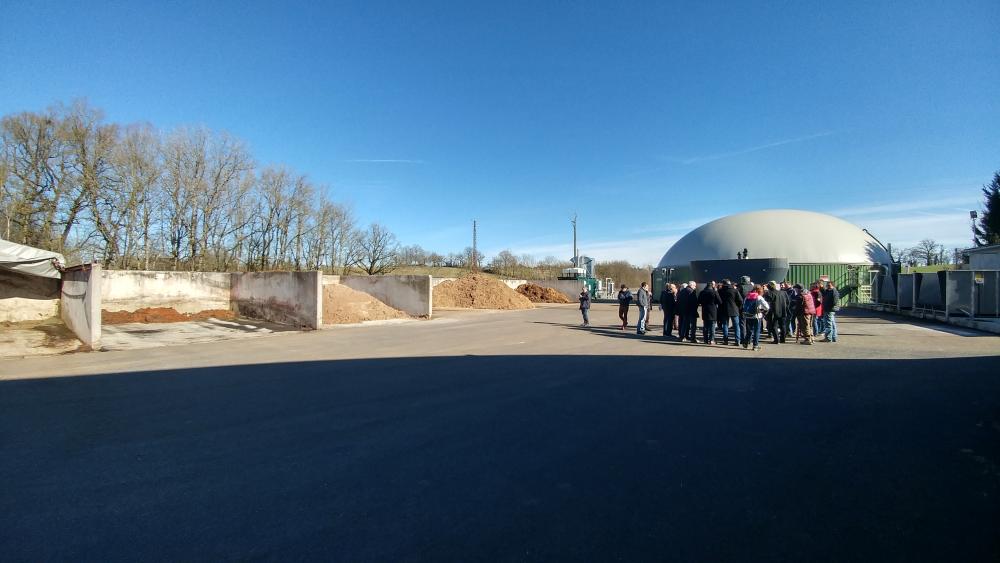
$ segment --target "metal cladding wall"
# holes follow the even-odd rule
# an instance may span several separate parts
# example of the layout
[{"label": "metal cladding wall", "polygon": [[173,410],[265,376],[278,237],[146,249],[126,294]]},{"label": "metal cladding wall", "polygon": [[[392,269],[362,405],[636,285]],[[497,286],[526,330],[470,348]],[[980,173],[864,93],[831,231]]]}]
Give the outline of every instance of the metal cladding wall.
[{"label": "metal cladding wall", "polygon": [[690,262],[694,280],[700,284],[704,284],[710,281],[720,281],[727,278],[738,283],[742,276],[748,276],[755,282],[765,281],[773,279],[779,281],[786,278],[789,267],[788,260],[781,258],[762,258],[756,259],[737,260],[733,259],[723,260],[698,260]]},{"label": "metal cladding wall", "polygon": [[844,302],[857,302],[857,289],[861,283],[868,283],[867,277],[870,264],[845,264],[829,263],[827,264],[790,264],[787,280],[793,284],[799,284],[807,288],[813,283],[825,276],[836,285]]}]

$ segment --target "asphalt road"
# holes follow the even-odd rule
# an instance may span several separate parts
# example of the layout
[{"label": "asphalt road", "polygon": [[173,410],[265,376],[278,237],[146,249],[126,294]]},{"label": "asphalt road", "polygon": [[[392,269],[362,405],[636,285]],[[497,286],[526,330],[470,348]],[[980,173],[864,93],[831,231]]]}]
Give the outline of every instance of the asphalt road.
[{"label": "asphalt road", "polygon": [[[0,380],[0,557],[5,561],[219,560],[228,559],[374,561],[751,561],[991,561],[1000,557],[1000,365],[996,354],[914,359],[755,356],[728,350],[696,355],[672,355],[659,348],[635,345],[636,354],[542,354],[448,355],[339,359],[159,369],[69,377]],[[530,328],[562,335],[569,350],[579,338],[600,338],[555,321]],[[504,319],[510,325],[571,316],[537,310]],[[423,337],[446,349],[465,319]],[[849,356],[850,339],[843,336],[836,354]],[[307,335],[318,342],[339,336],[333,331]],[[377,329],[399,335],[400,326]]]}]

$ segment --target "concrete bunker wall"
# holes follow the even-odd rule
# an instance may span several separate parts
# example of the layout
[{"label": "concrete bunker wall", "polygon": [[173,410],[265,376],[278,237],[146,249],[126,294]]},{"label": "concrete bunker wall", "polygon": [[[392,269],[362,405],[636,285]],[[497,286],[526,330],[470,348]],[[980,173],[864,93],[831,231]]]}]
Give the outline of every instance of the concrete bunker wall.
[{"label": "concrete bunker wall", "polygon": [[69,329],[86,345],[95,350],[100,349],[101,331],[102,274],[100,264],[85,264],[65,269],[62,278],[60,304],[60,316]]},{"label": "concrete bunker wall", "polygon": [[427,275],[361,276],[343,276],[327,275],[323,277],[323,285],[339,284],[367,294],[392,307],[413,316],[431,317],[433,312],[432,303],[432,277]]},{"label": "concrete bunker wall", "polygon": [[531,283],[539,286],[553,289],[561,293],[571,300],[575,302],[584,286],[583,280],[527,280],[527,283]]},{"label": "concrete bunker wall", "polygon": [[6,269],[0,271],[0,322],[35,321],[58,317],[60,302],[60,280],[29,275]]},{"label": "concrete bunker wall", "polygon": [[172,308],[180,313],[191,314],[209,310],[230,310],[232,274],[226,273],[202,272],[142,271],[105,270],[102,275],[101,286],[103,308],[109,311],[134,311],[144,308]]},{"label": "concrete bunker wall", "polygon": [[318,271],[306,272],[251,272],[230,274],[231,280],[230,302],[234,310],[241,316],[310,329],[318,329],[322,324],[322,273]]},{"label": "concrete bunker wall", "polygon": [[[513,279],[499,280],[512,289],[516,289],[521,285],[528,283],[534,284],[539,286],[553,289],[563,294],[568,298],[574,301],[578,298],[580,292],[584,285],[583,280],[535,280]],[[440,278],[434,277],[431,282],[432,286],[436,286],[445,281],[452,281],[458,278],[444,277]]]}]

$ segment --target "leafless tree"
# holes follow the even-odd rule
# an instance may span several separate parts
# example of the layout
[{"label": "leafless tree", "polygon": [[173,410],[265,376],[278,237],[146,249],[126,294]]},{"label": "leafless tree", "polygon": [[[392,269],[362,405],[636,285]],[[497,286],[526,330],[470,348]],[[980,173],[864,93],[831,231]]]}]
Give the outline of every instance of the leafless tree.
[{"label": "leafless tree", "polygon": [[377,223],[372,223],[361,235],[358,240],[358,246],[359,252],[356,264],[369,275],[378,275],[390,272],[396,267],[397,261],[398,244],[395,236],[383,226]]}]

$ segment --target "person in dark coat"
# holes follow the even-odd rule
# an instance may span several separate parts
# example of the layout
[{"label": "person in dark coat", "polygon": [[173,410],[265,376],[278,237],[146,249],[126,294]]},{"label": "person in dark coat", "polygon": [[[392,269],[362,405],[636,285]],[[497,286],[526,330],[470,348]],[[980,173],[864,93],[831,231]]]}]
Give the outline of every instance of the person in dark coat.
[{"label": "person in dark coat", "polygon": [[785,343],[787,335],[787,317],[790,313],[790,305],[787,293],[772,282],[768,284],[767,294],[772,297],[768,300],[771,307],[769,312],[772,318],[771,329],[772,342],[775,344]]},{"label": "person in dark coat", "polygon": [[683,319],[686,324],[686,332],[687,340],[692,343],[696,343],[696,333],[698,314],[698,308],[699,304],[698,299],[697,285],[695,281],[689,281],[687,285],[689,292],[688,297],[682,310]]},{"label": "person in dark coat", "polygon": [[590,327],[589,318],[589,311],[591,303],[590,295],[588,290],[585,286],[579,295],[580,309],[583,319],[583,327]]},{"label": "person in dark coat", "polygon": [[825,319],[824,325],[825,331],[825,338],[822,342],[837,342],[837,335],[836,314],[840,307],[840,295],[835,285],[832,281],[828,281],[822,296],[822,303]]},{"label": "person in dark coat", "polygon": [[687,284],[683,284],[681,288],[677,291],[676,312],[678,316],[678,340],[682,341],[686,339],[688,335],[687,309],[688,301],[692,296],[692,292]]},{"label": "person in dark coat", "polygon": [[621,330],[624,330],[627,326],[629,309],[634,296],[625,284],[620,289],[617,297],[619,305],[619,310],[618,312],[620,320],[622,321]]},{"label": "person in dark coat", "polygon": [[701,307],[701,316],[703,320],[703,339],[705,344],[710,345],[714,344],[715,323],[718,317],[718,308],[722,302],[718,292],[714,281],[712,281],[702,290],[698,297],[698,303]]},{"label": "person in dark coat", "polygon": [[664,316],[663,324],[664,322],[664,337],[668,338],[672,337],[673,326],[676,314],[677,302],[677,296],[675,286],[667,282],[659,295],[660,308],[663,312]]},{"label": "person in dark coat", "polygon": [[739,345],[742,337],[740,318],[741,316],[742,297],[739,292],[729,279],[724,279],[721,287],[718,291],[721,301],[719,316],[723,323],[722,327],[724,345],[728,345],[729,341],[729,326],[731,323],[734,333],[734,344]]}]

